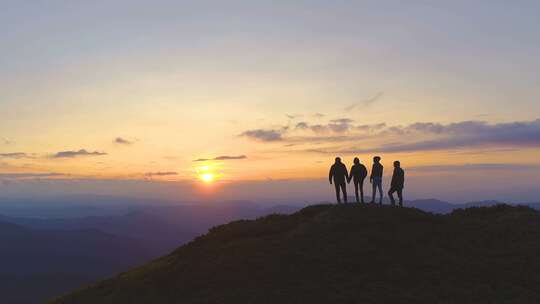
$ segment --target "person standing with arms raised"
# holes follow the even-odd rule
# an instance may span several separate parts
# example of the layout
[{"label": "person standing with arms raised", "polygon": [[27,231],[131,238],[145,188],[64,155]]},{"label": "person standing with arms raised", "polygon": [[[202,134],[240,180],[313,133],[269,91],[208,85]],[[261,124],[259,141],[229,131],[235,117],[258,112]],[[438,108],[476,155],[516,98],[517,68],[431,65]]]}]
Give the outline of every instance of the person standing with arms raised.
[{"label": "person standing with arms raised", "polygon": [[382,204],[383,198],[382,182],[383,172],[383,165],[380,163],[381,157],[377,156],[376,155],[373,159],[373,164],[370,179],[370,183],[372,183],[372,199],[371,203],[375,203],[376,196],[376,192],[377,188],[379,189],[380,199],[378,204]]},{"label": "person standing with arms raised", "polygon": [[348,174],[346,166],[341,162],[341,158],[337,157],[335,159],[335,163],[331,166],[329,174],[329,180],[330,184],[334,183],[336,194],[337,202],[341,204],[340,192],[340,188],[343,193],[344,200],[345,204],[347,201],[346,180],[348,179]]},{"label": "person standing with arms raised", "polygon": [[352,178],[354,184],[355,190],[356,202],[360,204],[359,191],[360,189],[361,202],[364,203],[364,196],[363,187],[364,181],[367,175],[367,170],[365,166],[361,164],[359,158],[355,156],[354,160],[354,164],[351,168],[349,177],[347,181],[349,184]]}]

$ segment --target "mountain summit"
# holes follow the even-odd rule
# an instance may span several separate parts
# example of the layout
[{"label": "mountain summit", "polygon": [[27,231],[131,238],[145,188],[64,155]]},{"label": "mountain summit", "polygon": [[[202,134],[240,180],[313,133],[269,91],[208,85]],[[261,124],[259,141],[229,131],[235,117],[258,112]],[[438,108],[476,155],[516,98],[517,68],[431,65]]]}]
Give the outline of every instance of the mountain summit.
[{"label": "mountain summit", "polygon": [[492,207],[461,209],[446,215],[437,215],[410,208],[350,204],[311,206],[291,215],[271,215],[255,220],[238,221],[212,228],[207,234],[150,263],[55,300],[52,303],[299,303],[540,303],[540,214],[530,208],[499,205]]}]

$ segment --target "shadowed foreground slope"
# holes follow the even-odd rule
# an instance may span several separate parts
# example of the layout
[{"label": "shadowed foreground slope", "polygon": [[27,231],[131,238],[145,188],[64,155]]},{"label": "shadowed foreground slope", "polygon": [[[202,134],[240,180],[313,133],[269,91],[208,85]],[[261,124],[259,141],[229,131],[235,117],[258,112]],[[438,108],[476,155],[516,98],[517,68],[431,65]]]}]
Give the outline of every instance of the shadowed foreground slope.
[{"label": "shadowed foreground slope", "polygon": [[501,205],[495,207],[458,210],[448,215],[434,215],[414,209],[351,205],[343,206],[320,205],[306,208],[290,216],[272,215],[253,221],[239,221],[213,228],[209,233],[153,262],[59,299],[52,303],[334,303],[540,303],[540,215],[530,208]]}]

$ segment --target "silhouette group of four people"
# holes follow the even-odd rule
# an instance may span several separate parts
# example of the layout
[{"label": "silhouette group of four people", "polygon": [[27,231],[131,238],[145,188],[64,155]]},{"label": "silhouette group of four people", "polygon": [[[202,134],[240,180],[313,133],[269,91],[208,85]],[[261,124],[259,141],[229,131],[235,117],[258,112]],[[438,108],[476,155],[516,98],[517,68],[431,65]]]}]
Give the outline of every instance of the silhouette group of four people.
[{"label": "silhouette group of four people", "polygon": [[[364,181],[368,174],[366,167],[361,163],[358,157],[354,157],[354,163],[349,173],[339,157],[336,157],[335,162],[330,168],[329,177],[330,184],[334,183],[336,194],[337,202],[341,204],[341,199],[340,194],[343,193],[344,202],[347,203],[347,185],[352,180],[354,185],[356,198],[357,203],[364,203],[364,194],[363,187]],[[393,194],[396,192],[399,200],[399,206],[403,206],[404,171],[401,166],[399,161],[394,161],[394,169],[389,192],[388,193],[392,205],[395,205],[395,200]],[[377,189],[379,193],[379,204],[382,204],[383,198],[383,190],[382,186],[383,172],[383,166],[380,162],[382,157],[376,156],[373,159],[373,164],[370,177],[370,182],[372,185],[372,199],[371,203],[375,203]]]}]

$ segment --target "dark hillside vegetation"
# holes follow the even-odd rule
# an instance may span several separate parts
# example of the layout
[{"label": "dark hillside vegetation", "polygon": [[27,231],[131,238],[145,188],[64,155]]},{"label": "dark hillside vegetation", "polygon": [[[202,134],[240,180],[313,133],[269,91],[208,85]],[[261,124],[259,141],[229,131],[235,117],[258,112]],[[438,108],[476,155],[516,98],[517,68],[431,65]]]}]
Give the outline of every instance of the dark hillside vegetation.
[{"label": "dark hillside vegetation", "polygon": [[447,215],[435,215],[415,209],[357,205],[320,205],[308,207],[292,215],[271,215],[251,221],[238,221],[215,227],[207,234],[152,262],[57,299],[53,303],[334,303],[540,303],[540,215],[530,208],[501,205],[490,207],[459,209]]}]

